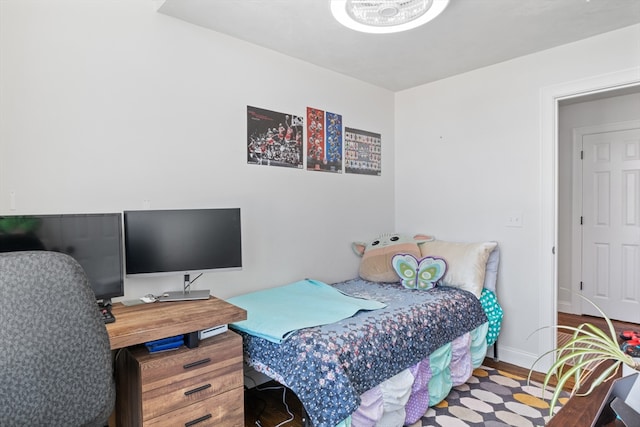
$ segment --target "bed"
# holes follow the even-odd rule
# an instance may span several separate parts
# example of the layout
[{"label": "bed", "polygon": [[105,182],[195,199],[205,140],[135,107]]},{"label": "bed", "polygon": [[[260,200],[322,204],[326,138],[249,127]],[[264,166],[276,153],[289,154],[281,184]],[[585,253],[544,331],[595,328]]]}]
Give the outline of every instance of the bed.
[{"label": "bed", "polygon": [[[490,345],[495,346],[503,313],[495,296],[495,281],[497,274],[498,252],[496,244],[483,263],[481,291],[477,293],[445,283],[427,291],[404,288],[399,282],[379,283],[358,278],[326,286],[356,301],[355,314],[328,323],[319,321],[318,325],[297,327],[275,338],[259,333],[261,322],[270,322],[269,307],[264,291],[229,299],[232,303],[242,306],[258,325],[249,327],[241,323],[229,325],[242,336],[245,363],[250,367],[291,389],[302,403],[313,427],[356,426],[400,426],[415,423],[429,408],[445,398],[453,386],[463,384],[482,362]],[[311,310],[300,307],[300,311],[325,312],[320,306],[322,298],[307,298],[316,309]],[[273,313],[284,311],[276,307],[282,299],[277,296]],[[304,280],[301,284],[319,286],[318,282]],[[255,310],[246,302],[255,296]],[[378,302],[380,306],[366,306],[370,302]],[[361,307],[358,301],[367,302]],[[330,307],[337,305],[331,300]]]}]

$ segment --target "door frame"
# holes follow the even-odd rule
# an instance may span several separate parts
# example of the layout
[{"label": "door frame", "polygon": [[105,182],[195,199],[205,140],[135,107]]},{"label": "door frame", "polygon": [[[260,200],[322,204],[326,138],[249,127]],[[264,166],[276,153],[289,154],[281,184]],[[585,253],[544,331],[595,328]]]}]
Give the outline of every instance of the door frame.
[{"label": "door frame", "polygon": [[[541,135],[540,160],[540,201],[541,236],[540,243],[541,281],[539,289],[539,318],[538,348],[540,354],[556,346],[555,330],[548,326],[557,324],[557,306],[558,280],[556,255],[558,224],[558,118],[559,102],[563,100],[621,89],[640,85],[640,66],[616,72],[548,86],[541,88],[540,105]],[[540,361],[540,370],[547,371],[553,362],[549,357]]]},{"label": "door frame", "polygon": [[571,309],[573,313],[583,314],[582,305],[587,302],[575,297],[574,294],[580,294],[581,290],[579,284],[582,277],[582,250],[583,252],[582,229],[581,224],[577,220],[578,216],[582,214],[583,187],[582,161],[580,157],[580,152],[582,148],[582,139],[586,135],[628,130],[640,128],[640,120],[630,120],[603,124],[580,127],[573,129],[573,158],[572,162],[573,170],[572,178],[573,182],[572,193],[572,238],[571,242],[572,248],[571,289],[572,293],[571,298]]}]

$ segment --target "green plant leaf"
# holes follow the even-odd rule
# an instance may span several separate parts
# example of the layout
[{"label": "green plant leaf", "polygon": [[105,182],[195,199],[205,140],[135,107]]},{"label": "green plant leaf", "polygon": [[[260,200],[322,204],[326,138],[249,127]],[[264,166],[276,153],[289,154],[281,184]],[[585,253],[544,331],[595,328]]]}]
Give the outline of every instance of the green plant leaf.
[{"label": "green plant leaf", "polygon": [[[532,365],[527,379],[529,382],[534,368],[540,360],[550,355],[554,355],[554,361],[546,373],[544,380],[543,389],[547,388],[552,378],[556,377],[556,386],[550,402],[549,416],[551,416],[561,394],[570,378],[574,378],[574,385],[571,390],[571,396],[576,395],[587,377],[592,372],[586,368],[593,364],[593,370],[607,361],[613,361],[612,365],[607,367],[596,378],[592,379],[590,386],[587,391],[578,395],[588,395],[599,385],[614,377],[623,363],[637,370],[640,365],[629,355],[620,349],[615,330],[611,321],[597,305],[584,296],[578,295],[594,306],[606,321],[608,332],[590,323],[583,323],[576,327],[561,325],[549,326],[549,328],[571,332],[572,338],[563,345],[545,352],[536,359]],[[538,328],[534,333],[539,331],[546,328]]]},{"label": "green plant leaf", "polygon": [[0,233],[8,234],[23,233],[35,230],[39,224],[39,220],[35,218],[20,216],[11,216],[7,217],[0,217]]}]

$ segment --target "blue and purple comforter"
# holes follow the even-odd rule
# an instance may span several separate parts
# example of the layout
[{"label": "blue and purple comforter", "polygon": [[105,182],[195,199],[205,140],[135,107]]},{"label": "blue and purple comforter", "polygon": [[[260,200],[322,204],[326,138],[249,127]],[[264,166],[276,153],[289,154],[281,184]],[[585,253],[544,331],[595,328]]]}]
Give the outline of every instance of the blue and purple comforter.
[{"label": "blue and purple comforter", "polygon": [[333,285],[347,295],[376,300],[388,305],[384,308],[372,311],[362,311],[353,316],[331,324],[298,330],[279,344],[238,331],[242,335],[246,363],[290,388],[302,402],[314,426],[319,427],[333,427],[349,417],[360,406],[362,394],[410,367],[416,369],[430,354],[488,322],[481,303],[472,293],[452,287],[438,287],[428,291],[409,290],[396,283],[377,283],[355,279]]}]

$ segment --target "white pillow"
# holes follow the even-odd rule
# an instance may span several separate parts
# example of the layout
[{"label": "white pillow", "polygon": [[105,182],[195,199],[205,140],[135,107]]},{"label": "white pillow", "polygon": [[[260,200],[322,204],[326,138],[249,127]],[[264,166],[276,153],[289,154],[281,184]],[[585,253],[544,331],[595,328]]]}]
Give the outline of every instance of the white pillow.
[{"label": "white pillow", "polygon": [[484,284],[484,288],[489,290],[495,293],[497,292],[497,284],[498,268],[500,259],[499,246],[496,246],[494,250],[490,254],[487,261],[485,277]]},{"label": "white pillow", "polygon": [[436,240],[430,242],[426,242],[420,245],[421,257],[439,257],[444,259],[447,264],[447,271],[442,280],[443,284],[463,289],[472,292],[479,298],[483,289],[486,271],[487,262],[490,254],[497,246],[497,242],[467,243],[461,243]]}]

